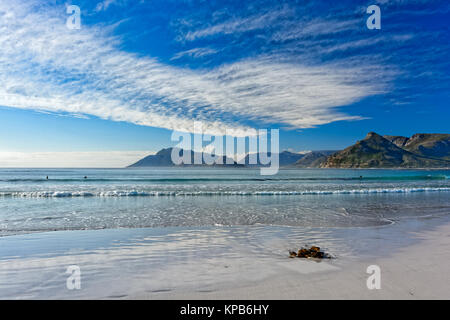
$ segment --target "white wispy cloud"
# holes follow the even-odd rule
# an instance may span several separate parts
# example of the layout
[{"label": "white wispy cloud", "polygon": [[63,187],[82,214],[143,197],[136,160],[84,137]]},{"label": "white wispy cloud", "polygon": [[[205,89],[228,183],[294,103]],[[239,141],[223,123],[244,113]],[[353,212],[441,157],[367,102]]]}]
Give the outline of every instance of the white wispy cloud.
[{"label": "white wispy cloud", "polygon": [[[96,116],[101,118],[175,130],[192,132],[194,121],[202,121],[204,130],[212,134],[224,134],[226,128],[234,130],[233,135],[244,135],[248,128],[244,123],[249,120],[262,124],[278,123],[290,128],[307,128],[340,120],[354,120],[360,117],[338,113],[334,107],[350,104],[365,97],[384,92],[384,83],[369,81],[374,78],[383,79],[385,70],[377,65],[363,64],[325,64],[313,66],[281,57],[269,56],[260,56],[206,70],[192,70],[164,64],[153,58],[140,56],[117,49],[120,40],[110,35],[103,29],[83,25],[81,30],[68,30],[65,25],[66,16],[64,8],[37,9],[28,2],[0,0],[0,105],[11,107]],[[254,17],[248,23],[256,27],[260,20]],[[222,26],[221,31],[234,29]],[[209,34],[213,31],[203,31],[202,35]]]},{"label": "white wispy cloud", "polygon": [[108,168],[122,168],[132,164],[144,157],[156,153],[147,151],[121,151],[87,152],[8,152],[2,151],[0,154],[0,167],[5,168],[9,167],[38,168],[95,168],[99,167]]},{"label": "white wispy cloud", "polygon": [[285,9],[270,11],[262,14],[260,13],[247,17],[238,17],[232,18],[224,22],[218,24],[214,24],[204,28],[193,31],[189,31],[184,37],[184,39],[190,41],[219,34],[231,34],[245,32],[255,30],[262,29],[268,26],[273,22],[289,14],[290,10],[286,8]]},{"label": "white wispy cloud", "polygon": [[127,3],[129,1],[125,0],[104,0],[97,3],[95,10],[96,11],[98,12],[107,10],[111,5],[123,5]]},{"label": "white wispy cloud", "polygon": [[335,34],[345,32],[350,30],[354,30],[360,27],[361,19],[356,19],[340,20],[331,18],[325,19],[320,19],[316,18],[309,21],[289,21],[286,26],[280,30],[275,32],[271,37],[272,40],[277,41],[286,41],[298,39],[316,37],[325,35],[330,36],[334,36]]},{"label": "white wispy cloud", "polygon": [[172,57],[171,60],[176,60],[184,57],[199,58],[213,54],[218,52],[218,50],[211,48],[192,48],[194,49],[187,50],[180,52],[179,52]]}]

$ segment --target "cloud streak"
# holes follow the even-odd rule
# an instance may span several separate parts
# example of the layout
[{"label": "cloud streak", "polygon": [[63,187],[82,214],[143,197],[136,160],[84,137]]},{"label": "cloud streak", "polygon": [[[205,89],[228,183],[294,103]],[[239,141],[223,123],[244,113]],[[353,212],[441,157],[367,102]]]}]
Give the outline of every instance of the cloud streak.
[{"label": "cloud streak", "polygon": [[199,58],[213,54],[217,53],[218,51],[214,49],[210,48],[194,48],[192,49],[180,52],[174,55],[171,59],[172,60],[176,60],[185,57],[195,58]]},{"label": "cloud streak", "polygon": [[265,28],[272,23],[289,14],[290,10],[286,9],[271,11],[261,14],[261,13],[246,17],[233,18],[218,24],[213,25],[194,31],[190,31],[184,36],[184,40],[192,41],[201,38],[209,37],[220,34],[233,34],[251,31]]}]

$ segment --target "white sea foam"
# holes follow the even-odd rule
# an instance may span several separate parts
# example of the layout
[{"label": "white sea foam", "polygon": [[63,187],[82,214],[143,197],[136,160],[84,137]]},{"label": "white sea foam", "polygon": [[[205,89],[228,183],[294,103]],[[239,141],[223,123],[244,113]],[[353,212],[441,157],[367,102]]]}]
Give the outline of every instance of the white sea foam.
[{"label": "white sea foam", "polygon": [[292,191],[150,191],[128,190],[98,191],[43,191],[21,192],[0,192],[0,197],[27,198],[60,198],[83,197],[147,197],[170,196],[280,196],[303,195],[330,195],[359,194],[373,194],[396,193],[434,192],[446,192],[450,191],[450,187],[416,187],[412,188],[375,188],[359,189],[337,190],[314,190]]}]

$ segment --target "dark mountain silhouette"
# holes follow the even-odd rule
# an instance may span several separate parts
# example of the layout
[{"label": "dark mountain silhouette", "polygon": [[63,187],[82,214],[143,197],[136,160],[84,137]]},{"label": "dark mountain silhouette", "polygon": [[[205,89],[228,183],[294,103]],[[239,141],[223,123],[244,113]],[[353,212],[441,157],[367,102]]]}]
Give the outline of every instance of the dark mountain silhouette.
[{"label": "dark mountain silhouette", "polygon": [[[279,152],[278,158],[279,156],[279,165],[282,166],[286,166],[294,164],[295,162],[304,157],[304,154],[294,153],[293,153],[289,151],[284,151],[280,153]],[[261,162],[261,158],[260,154],[252,155],[257,157],[256,163],[250,164],[250,160],[252,160],[250,155],[245,156],[245,165],[248,166],[262,166]],[[271,152],[268,152],[267,155],[269,157],[271,156]]]},{"label": "dark mountain silhouette", "polygon": [[[172,161],[171,155],[174,148],[167,148],[161,150],[154,155],[149,155],[133,164],[128,167],[153,167],[158,166],[163,167],[176,166]],[[191,164],[181,164],[177,166],[197,166],[194,162],[194,156],[199,155],[201,156],[202,154],[197,152],[175,148],[175,150],[179,152],[180,156],[182,156],[184,152],[191,152]],[[210,166],[239,166],[232,160],[228,160],[231,164],[227,164],[227,158],[224,156],[222,156],[222,164],[214,164]],[[198,166],[208,166],[202,159],[202,164],[198,164]]]}]

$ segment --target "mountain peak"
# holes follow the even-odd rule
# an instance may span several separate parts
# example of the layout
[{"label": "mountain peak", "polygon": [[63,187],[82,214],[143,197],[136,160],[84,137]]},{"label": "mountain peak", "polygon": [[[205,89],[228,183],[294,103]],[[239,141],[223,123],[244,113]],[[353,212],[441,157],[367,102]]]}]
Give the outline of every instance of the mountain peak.
[{"label": "mountain peak", "polygon": [[372,138],[378,138],[378,137],[382,138],[383,137],[375,132],[372,131],[368,133],[364,139],[364,140]]},{"label": "mountain peak", "polygon": [[160,155],[169,154],[172,152],[173,148],[171,147],[169,148],[164,148],[160,150],[156,153],[156,155]]}]

